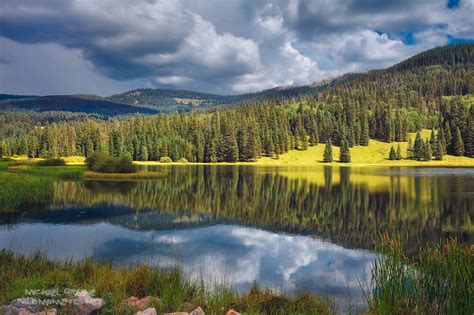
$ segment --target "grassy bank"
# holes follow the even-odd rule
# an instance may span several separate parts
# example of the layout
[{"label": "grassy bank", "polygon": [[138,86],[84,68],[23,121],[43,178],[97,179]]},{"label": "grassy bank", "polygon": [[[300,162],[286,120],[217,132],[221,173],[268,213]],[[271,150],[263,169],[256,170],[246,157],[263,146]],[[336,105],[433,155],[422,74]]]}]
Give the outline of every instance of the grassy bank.
[{"label": "grassy bank", "polygon": [[59,178],[64,179],[78,178],[83,170],[83,166],[61,167],[42,167],[30,162],[0,162],[0,212],[4,212],[22,210],[28,210],[46,204],[51,200],[52,194],[52,185],[54,181]]},{"label": "grassy bank", "polygon": [[[15,298],[24,297],[26,289],[58,289],[59,293],[69,288],[95,290],[96,296],[105,300],[106,305],[99,314],[135,314],[132,310],[126,307],[122,302],[130,296],[143,297],[148,295],[160,298],[162,303],[153,304],[159,314],[175,311],[190,311],[199,306],[208,314],[224,314],[229,309],[234,309],[247,314],[329,314],[333,313],[329,301],[307,294],[294,298],[255,288],[246,294],[238,295],[226,287],[222,287],[217,290],[211,291],[199,282],[193,282],[187,281],[179,270],[165,271],[144,266],[125,268],[115,268],[111,265],[106,263],[97,263],[87,260],[75,263],[69,262],[57,262],[51,261],[41,254],[37,254],[30,257],[18,256],[4,250],[0,254],[0,304],[6,304]],[[62,309],[59,314],[68,314],[67,309]]]},{"label": "grassy bank", "polygon": [[373,296],[367,291],[367,297],[370,313],[377,314],[474,314],[474,245],[469,245],[464,247],[459,245],[455,240],[448,240],[438,244],[421,247],[418,253],[414,255],[406,255],[403,243],[399,238],[392,238],[384,237],[379,250],[380,255],[372,268]]}]

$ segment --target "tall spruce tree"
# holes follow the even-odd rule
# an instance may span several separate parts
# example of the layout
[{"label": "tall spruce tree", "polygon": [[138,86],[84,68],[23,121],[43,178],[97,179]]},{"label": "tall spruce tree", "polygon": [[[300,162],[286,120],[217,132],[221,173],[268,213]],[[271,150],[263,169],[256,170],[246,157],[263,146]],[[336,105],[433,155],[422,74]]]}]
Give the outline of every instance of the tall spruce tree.
[{"label": "tall spruce tree", "polygon": [[343,138],[340,149],[340,154],[339,158],[340,162],[345,163],[351,162],[351,158],[348,144],[346,140],[344,139]]},{"label": "tall spruce tree", "polygon": [[424,157],[423,160],[428,161],[430,161],[432,158],[432,150],[430,142],[428,139],[426,139],[424,147],[424,151],[423,153]]},{"label": "tall spruce tree", "polygon": [[464,144],[459,127],[456,127],[455,132],[453,139],[452,145],[453,149],[453,155],[457,156],[461,156],[464,155]]},{"label": "tall spruce tree", "polygon": [[416,136],[413,149],[413,154],[415,159],[419,160],[423,160],[424,156],[424,141],[423,141],[420,133],[418,132],[416,135]]},{"label": "tall spruce tree", "polygon": [[393,146],[391,146],[389,153],[388,159],[391,160],[396,160],[396,154],[395,150]]},{"label": "tall spruce tree", "polygon": [[333,157],[331,140],[328,138],[326,141],[323,157],[323,162],[328,163],[333,161]]},{"label": "tall spruce tree", "polygon": [[397,149],[396,156],[396,160],[401,160],[402,158],[401,148],[400,144],[398,144]]}]

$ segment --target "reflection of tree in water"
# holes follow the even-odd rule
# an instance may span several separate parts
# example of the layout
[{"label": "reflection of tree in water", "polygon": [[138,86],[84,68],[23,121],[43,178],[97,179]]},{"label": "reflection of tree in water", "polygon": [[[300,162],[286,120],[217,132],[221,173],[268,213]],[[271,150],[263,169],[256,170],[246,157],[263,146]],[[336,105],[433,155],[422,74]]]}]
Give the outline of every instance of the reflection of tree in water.
[{"label": "reflection of tree in water", "polygon": [[[266,229],[322,236],[347,245],[370,248],[374,239],[378,238],[379,232],[401,232],[413,240],[434,240],[450,231],[466,230],[466,222],[473,221],[469,210],[473,199],[463,195],[462,178],[452,177],[410,177],[401,183],[401,176],[392,176],[388,189],[371,191],[367,183],[351,182],[351,170],[348,166],[335,169],[326,166],[323,171],[323,181],[320,185],[306,180],[291,179],[277,172],[265,172],[243,167],[220,167],[198,166],[197,167],[169,168],[169,176],[166,180],[142,181],[110,187],[103,183],[79,182],[58,182],[55,188],[55,205],[79,204],[87,206],[103,203],[130,207],[138,211],[142,209],[154,209],[161,212],[172,212],[176,215],[202,217],[211,220],[227,220]],[[465,240],[470,239],[472,228],[467,224],[467,232],[457,234]],[[339,183],[333,179],[336,172],[339,176]]]}]

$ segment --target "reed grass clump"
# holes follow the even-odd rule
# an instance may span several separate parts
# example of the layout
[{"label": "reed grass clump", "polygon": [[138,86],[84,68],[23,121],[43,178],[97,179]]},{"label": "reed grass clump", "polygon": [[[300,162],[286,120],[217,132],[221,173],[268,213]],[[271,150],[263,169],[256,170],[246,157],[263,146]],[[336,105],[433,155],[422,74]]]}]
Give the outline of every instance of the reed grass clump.
[{"label": "reed grass clump", "polygon": [[366,294],[370,312],[376,314],[474,314],[474,246],[462,246],[454,239],[445,240],[436,244],[426,245],[420,248],[417,254],[409,256],[405,254],[404,243],[398,238],[391,238],[384,236],[378,249],[379,255],[372,269],[373,294]]},{"label": "reed grass clump", "polygon": [[41,160],[37,162],[37,165],[40,166],[66,166],[66,163],[64,159],[58,158],[51,158],[49,159]]}]

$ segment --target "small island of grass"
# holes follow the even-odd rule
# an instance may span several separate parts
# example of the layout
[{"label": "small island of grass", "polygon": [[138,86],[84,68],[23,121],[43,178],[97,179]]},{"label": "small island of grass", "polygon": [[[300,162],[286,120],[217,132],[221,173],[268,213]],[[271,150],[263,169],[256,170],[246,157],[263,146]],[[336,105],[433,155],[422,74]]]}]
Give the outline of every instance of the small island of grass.
[{"label": "small island of grass", "polygon": [[85,160],[88,170],[82,174],[83,179],[106,180],[127,180],[150,179],[163,178],[167,175],[161,172],[142,171],[135,165],[130,157],[126,155],[119,157],[112,157],[103,152],[96,152]]}]

